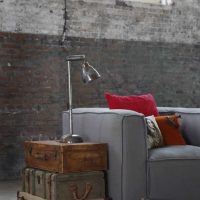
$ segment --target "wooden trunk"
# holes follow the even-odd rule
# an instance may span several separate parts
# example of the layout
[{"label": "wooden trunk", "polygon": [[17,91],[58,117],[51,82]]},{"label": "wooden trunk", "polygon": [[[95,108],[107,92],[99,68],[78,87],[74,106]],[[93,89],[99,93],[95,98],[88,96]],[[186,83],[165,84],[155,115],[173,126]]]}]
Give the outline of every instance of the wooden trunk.
[{"label": "wooden trunk", "polygon": [[[24,173],[29,174],[30,177],[28,178],[24,175],[23,183],[24,187],[23,192],[29,193],[29,191],[32,191],[31,195],[33,195],[44,199],[51,200],[85,200],[96,199],[105,197],[105,188],[104,173],[101,171],[82,172],[76,173],[60,174],[62,173],[53,173],[46,171],[28,168],[24,170]],[[26,173],[31,171],[32,169],[32,173]]]},{"label": "wooden trunk", "polygon": [[26,141],[25,144],[25,159],[27,167],[36,168],[46,170],[53,172],[67,173],[74,172],[88,171],[107,170],[107,144],[91,143],[80,143],[72,144],[62,143],[55,141]]},{"label": "wooden trunk", "polygon": [[[20,190],[17,194],[17,200],[46,200],[46,199],[38,197],[34,195],[32,195],[26,192],[20,192]],[[93,199],[90,200],[94,200],[110,200],[108,199],[101,198],[95,199],[97,198]]]}]

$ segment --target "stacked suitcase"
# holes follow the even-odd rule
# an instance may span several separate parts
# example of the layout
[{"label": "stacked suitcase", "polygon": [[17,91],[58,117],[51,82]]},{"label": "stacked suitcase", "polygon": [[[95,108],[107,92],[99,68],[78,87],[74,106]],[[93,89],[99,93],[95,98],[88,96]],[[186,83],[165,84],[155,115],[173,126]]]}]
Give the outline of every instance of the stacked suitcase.
[{"label": "stacked suitcase", "polygon": [[[22,192],[18,192],[18,200],[94,200],[99,199],[103,200],[105,197],[105,183],[104,172],[107,167],[107,144],[98,144],[88,145],[84,143],[72,146],[64,146],[67,145],[72,145],[70,144],[66,144],[64,145],[57,142],[49,142],[47,141],[43,142],[29,142],[25,143],[25,155],[26,163],[27,167],[23,171],[23,183]],[[48,163],[51,163],[53,158],[55,164],[60,158],[63,158],[58,162],[62,162],[62,166],[54,169],[50,166],[48,166]],[[69,165],[70,159],[75,165],[73,172],[73,167],[69,169]],[[60,156],[55,156],[54,151],[56,148],[56,154],[60,153],[65,155],[64,157]],[[65,151],[67,151],[67,161],[68,165],[64,162],[66,156]],[[47,148],[53,145],[53,153]],[[52,159],[50,155],[54,155]],[[39,148],[39,151],[35,150]],[[77,166],[75,162],[79,162],[77,164]],[[79,165],[81,161],[82,165]],[[77,156],[78,157],[77,161],[76,160]],[[72,150],[70,153],[70,149]],[[94,163],[94,159],[96,160]],[[45,164],[44,166],[43,161]]]}]

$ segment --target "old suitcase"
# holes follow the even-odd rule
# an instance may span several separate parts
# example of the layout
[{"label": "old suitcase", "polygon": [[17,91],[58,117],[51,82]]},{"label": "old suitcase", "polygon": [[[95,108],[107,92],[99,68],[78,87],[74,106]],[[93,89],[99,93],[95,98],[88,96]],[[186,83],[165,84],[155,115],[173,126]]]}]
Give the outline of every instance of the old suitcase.
[{"label": "old suitcase", "polygon": [[46,172],[42,170],[38,170],[31,168],[25,168],[23,171],[22,191],[31,194],[45,198],[46,193],[45,192],[45,184],[46,184],[45,180]]},{"label": "old suitcase", "polygon": [[92,171],[105,170],[107,169],[107,144],[101,143],[103,144],[97,143],[80,143],[72,144],[62,143],[55,141],[26,141],[25,144],[25,159],[27,167],[36,168],[46,170],[53,172],[69,173],[70,172]]},{"label": "old suitcase", "polygon": [[37,196],[44,198],[46,198],[46,184],[45,186],[46,182],[46,172],[41,170],[35,170],[34,175],[34,185],[35,193],[33,193]]},{"label": "old suitcase", "polygon": [[22,189],[23,191],[31,194],[35,194],[35,176],[34,174],[35,170],[31,168],[24,168],[23,171],[23,175],[22,173],[23,180]]},{"label": "old suitcase", "polygon": [[105,188],[104,177],[103,172],[97,171],[93,171],[91,172],[72,173],[70,174],[53,174],[47,173],[46,176],[47,180],[46,195],[47,200],[76,200],[80,199],[82,200],[98,198],[104,198],[105,196]]},{"label": "old suitcase", "polygon": [[[104,198],[105,196],[105,188],[104,173],[101,171],[82,172],[78,173],[70,173],[66,174],[58,173],[53,173],[46,171],[41,170],[33,169],[34,179],[34,191],[33,195],[49,200],[88,200],[93,199]],[[24,181],[23,185],[30,185],[26,182],[31,179],[26,178],[22,180]],[[23,192],[27,192],[26,188]],[[25,169],[24,173],[27,171]]]}]

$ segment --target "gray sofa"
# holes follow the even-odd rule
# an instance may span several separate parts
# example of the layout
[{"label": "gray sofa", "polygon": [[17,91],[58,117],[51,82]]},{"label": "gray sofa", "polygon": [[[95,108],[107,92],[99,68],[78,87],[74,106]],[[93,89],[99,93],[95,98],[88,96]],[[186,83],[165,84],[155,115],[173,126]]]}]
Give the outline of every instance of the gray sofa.
[{"label": "gray sofa", "polygon": [[[128,110],[111,110],[107,108],[79,108],[73,110],[74,133],[79,134],[83,137],[84,141],[99,142],[103,142],[108,143],[109,151],[109,168],[107,172],[108,182],[108,192],[110,197],[114,200],[140,200],[144,199],[159,200],[200,200],[200,109],[159,107],[160,114],[168,114],[177,113],[181,115],[182,119],[181,130],[189,145],[175,146],[170,146],[154,149],[148,151],[146,145],[146,138],[147,130],[143,114]],[[68,133],[68,113],[63,111],[63,134]]]}]

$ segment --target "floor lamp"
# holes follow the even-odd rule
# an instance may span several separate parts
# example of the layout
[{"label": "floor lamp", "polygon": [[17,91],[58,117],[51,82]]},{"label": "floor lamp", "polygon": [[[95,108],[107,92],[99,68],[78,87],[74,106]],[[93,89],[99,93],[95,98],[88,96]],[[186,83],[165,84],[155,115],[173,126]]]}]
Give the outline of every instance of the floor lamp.
[{"label": "floor lamp", "polygon": [[61,140],[61,142],[68,143],[78,143],[83,142],[83,140],[80,136],[73,133],[73,125],[72,100],[72,93],[71,74],[71,63],[74,61],[81,61],[83,62],[82,67],[82,78],[84,83],[90,83],[99,78],[100,78],[100,75],[97,70],[93,67],[87,62],[85,60],[85,55],[69,55],[71,56],[67,56],[66,61],[67,61],[68,79],[68,91],[69,109],[69,134],[64,134]]}]

